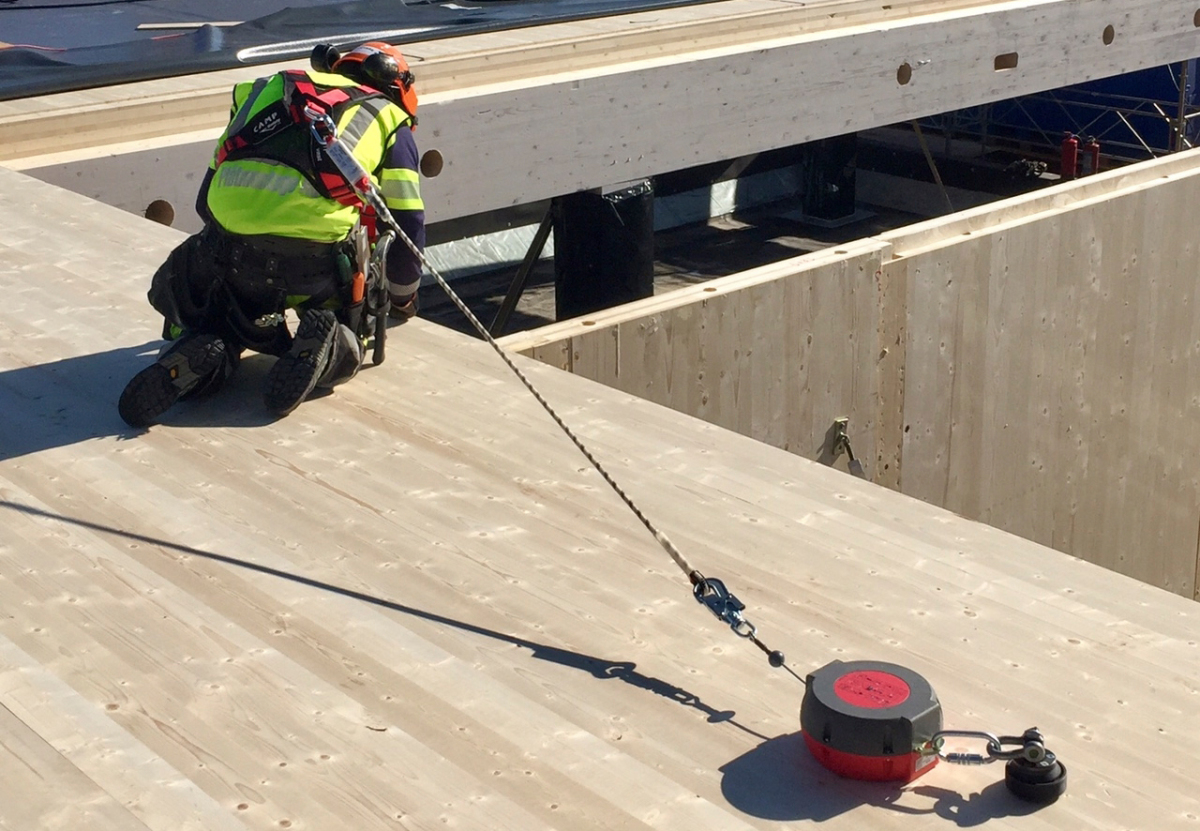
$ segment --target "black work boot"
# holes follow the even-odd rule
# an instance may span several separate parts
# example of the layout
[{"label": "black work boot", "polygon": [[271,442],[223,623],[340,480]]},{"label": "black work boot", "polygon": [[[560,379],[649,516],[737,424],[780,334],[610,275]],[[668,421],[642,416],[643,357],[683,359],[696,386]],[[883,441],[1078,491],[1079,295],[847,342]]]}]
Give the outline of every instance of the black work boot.
[{"label": "black work boot", "polygon": [[266,377],[264,392],[264,403],[269,411],[280,416],[288,415],[311,393],[327,366],[339,325],[332,311],[321,309],[311,309],[303,312],[291,349],[277,360]]},{"label": "black work boot", "polygon": [[168,348],[156,361],[133,377],[120,396],[117,409],[123,420],[133,428],[147,427],[185,395],[195,390],[202,384],[209,384],[218,375],[222,374],[227,364],[227,346],[221,338],[208,334],[189,334],[182,337]]},{"label": "black work boot", "polygon": [[363,344],[349,327],[339,323],[330,351],[326,367],[318,378],[316,386],[323,389],[330,389],[355,377],[361,366],[364,354]]},{"label": "black work boot", "polygon": [[210,374],[207,379],[202,379],[194,388],[180,395],[179,401],[190,400],[196,400],[212,396],[223,387],[236,371],[240,365],[241,349],[231,346],[230,341],[224,341],[224,361],[220,369]]}]

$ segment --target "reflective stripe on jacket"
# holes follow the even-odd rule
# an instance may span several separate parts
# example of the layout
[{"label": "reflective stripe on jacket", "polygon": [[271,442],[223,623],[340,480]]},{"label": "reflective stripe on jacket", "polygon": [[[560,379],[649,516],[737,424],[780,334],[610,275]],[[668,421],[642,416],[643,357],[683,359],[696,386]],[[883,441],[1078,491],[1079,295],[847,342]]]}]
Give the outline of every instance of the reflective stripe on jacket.
[{"label": "reflective stripe on jacket", "polygon": [[[311,139],[305,127],[291,128],[255,149],[263,155],[229,159],[217,166],[215,152],[211,166],[216,168],[207,196],[207,206],[214,221],[231,233],[250,236],[263,234],[327,242],[345,239],[358,219],[358,209],[322,196],[299,169],[271,157],[272,142],[302,142],[306,148]],[[399,210],[423,210],[415,170],[396,170],[385,166],[399,130],[410,125],[410,119],[401,108],[380,96],[347,106],[338,119],[339,136],[384,194],[389,206]],[[282,74],[236,85],[230,122],[217,144],[218,148],[260,111],[282,99],[284,87]],[[319,87],[354,87],[354,83],[343,76],[312,71],[305,74]]]}]

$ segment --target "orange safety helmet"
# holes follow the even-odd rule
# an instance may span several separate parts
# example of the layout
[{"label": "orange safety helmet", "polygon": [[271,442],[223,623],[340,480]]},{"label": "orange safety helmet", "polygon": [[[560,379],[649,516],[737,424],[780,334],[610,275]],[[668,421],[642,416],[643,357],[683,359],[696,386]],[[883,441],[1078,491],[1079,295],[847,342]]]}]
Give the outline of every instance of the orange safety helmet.
[{"label": "orange safety helmet", "polygon": [[412,118],[415,127],[418,98],[413,85],[415,79],[401,50],[397,47],[383,42],[374,41],[366,43],[343,55],[330,45],[322,45],[315,48],[312,55],[312,64],[316,70],[338,73],[371,87],[386,95],[403,109]]}]

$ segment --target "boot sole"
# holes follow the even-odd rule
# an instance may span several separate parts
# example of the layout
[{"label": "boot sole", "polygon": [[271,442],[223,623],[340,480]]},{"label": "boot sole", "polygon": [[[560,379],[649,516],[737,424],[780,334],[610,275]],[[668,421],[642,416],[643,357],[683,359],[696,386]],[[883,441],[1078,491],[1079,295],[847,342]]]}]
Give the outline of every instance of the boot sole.
[{"label": "boot sole", "polygon": [[272,367],[266,378],[264,392],[264,403],[269,412],[279,416],[287,416],[306,399],[314,389],[330,350],[337,325],[336,317],[331,313],[305,314],[296,333],[294,345],[289,353],[280,357]]},{"label": "boot sole", "polygon": [[138,373],[125,387],[118,402],[118,411],[122,419],[131,427],[140,428],[147,427],[172,406],[185,394],[195,388],[199,382],[218,368],[224,359],[224,344],[214,336],[199,336]]}]

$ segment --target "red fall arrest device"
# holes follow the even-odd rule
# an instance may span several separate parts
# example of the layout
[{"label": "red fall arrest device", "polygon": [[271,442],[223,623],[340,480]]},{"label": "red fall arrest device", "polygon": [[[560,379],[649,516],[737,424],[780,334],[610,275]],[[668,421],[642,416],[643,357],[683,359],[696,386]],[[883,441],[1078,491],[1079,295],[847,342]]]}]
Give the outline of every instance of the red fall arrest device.
[{"label": "red fall arrest device", "polygon": [[826,768],[849,779],[909,782],[933,768],[938,760],[937,754],[921,754],[917,749],[928,744],[942,728],[942,711],[937,698],[928,682],[915,672],[893,664],[870,661],[833,662],[808,675],[801,710],[801,726],[804,739],[815,758]]},{"label": "red fall arrest device", "polygon": [[[875,661],[833,662],[809,674],[800,715],[803,739],[817,761],[832,772],[851,779],[908,783],[932,769],[940,759],[961,764],[982,764],[1005,760],[1005,785],[1017,798],[1042,805],[1052,803],[1066,791],[1067,770],[1045,746],[1043,735],[1034,727],[1017,736],[999,736],[979,731],[943,730],[941,705],[928,682],[917,673],[897,665]],[[946,736],[986,739],[988,755],[941,752]]]}]

